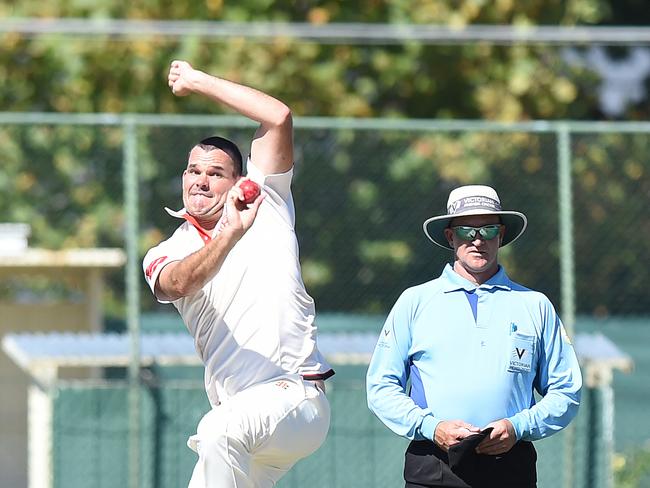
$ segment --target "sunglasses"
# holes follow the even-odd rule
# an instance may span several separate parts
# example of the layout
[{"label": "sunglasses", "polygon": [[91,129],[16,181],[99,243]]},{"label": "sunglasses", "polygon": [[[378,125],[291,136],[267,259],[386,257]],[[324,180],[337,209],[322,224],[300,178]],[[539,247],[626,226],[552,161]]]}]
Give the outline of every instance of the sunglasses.
[{"label": "sunglasses", "polygon": [[459,239],[467,241],[475,240],[479,235],[481,239],[487,240],[491,240],[497,237],[499,234],[501,226],[500,224],[493,224],[491,225],[486,225],[481,227],[459,226],[452,227],[453,232]]}]

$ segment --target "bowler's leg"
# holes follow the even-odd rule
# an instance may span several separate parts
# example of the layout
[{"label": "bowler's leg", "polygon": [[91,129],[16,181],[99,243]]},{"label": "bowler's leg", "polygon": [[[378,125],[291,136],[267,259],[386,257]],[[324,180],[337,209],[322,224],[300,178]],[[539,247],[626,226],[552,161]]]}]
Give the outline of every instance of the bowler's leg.
[{"label": "bowler's leg", "polygon": [[255,484],[249,479],[251,455],[242,441],[228,434],[228,425],[231,414],[230,409],[219,407],[207,413],[200,422],[197,431],[197,435],[192,437],[188,443],[198,454],[199,458],[193,472],[188,488],[254,488]]},{"label": "bowler's leg", "polygon": [[285,475],[297,461],[315,452],[324,443],[330,424],[330,408],[329,403],[323,391],[315,386],[312,382],[305,382],[305,398],[277,422],[271,436],[253,455],[250,466],[253,479],[257,480],[259,488],[273,487],[277,481]]},{"label": "bowler's leg", "polygon": [[330,415],[329,404],[323,392],[310,382],[304,382],[297,374],[254,386],[230,398],[227,404],[219,406],[204,416],[197,429],[197,435],[192,437],[187,444],[200,455],[188,488],[270,488],[300,459],[314,452],[324,441],[329,427]]}]

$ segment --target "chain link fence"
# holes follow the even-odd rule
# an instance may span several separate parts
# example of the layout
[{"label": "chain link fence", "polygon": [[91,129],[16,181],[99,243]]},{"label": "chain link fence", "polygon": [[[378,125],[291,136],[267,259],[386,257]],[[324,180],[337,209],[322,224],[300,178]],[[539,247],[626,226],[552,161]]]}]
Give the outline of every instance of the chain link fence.
[{"label": "chain link fence", "polygon": [[[308,486],[327,488],[350,486],[357,488],[382,486],[389,487],[403,486],[402,473],[404,454],[408,442],[389,431],[365,409],[365,386],[362,378],[366,368],[337,365],[337,374],[329,384],[328,397],[332,407],[332,422],[327,440],[315,454],[299,462],[277,485],[282,488],[298,488]],[[81,383],[61,383],[57,388],[54,405],[53,428],[54,435],[52,456],[53,488],[82,488],[90,485],[105,488],[128,486],[129,453],[126,448],[129,432],[127,404],[128,388],[125,383],[97,384]],[[206,401],[202,383],[169,381],[143,390],[140,480],[138,486],[142,488],[175,488],[187,485],[197,456],[185,446],[186,441],[209,406]],[[539,482],[541,487],[567,486],[564,468],[569,455],[575,456],[580,465],[576,467],[577,478],[571,486],[587,488],[605,486],[600,479],[589,480],[583,475],[588,445],[584,435],[580,437],[578,446],[568,446],[563,433],[550,439],[536,443],[539,459]]]},{"label": "chain link fence", "polygon": [[[332,409],[332,420],[327,440],[315,454],[299,462],[279,483],[280,488],[297,488],[308,486],[323,488],[337,488],[347,486],[358,488],[383,486],[396,487],[403,485],[402,473],[404,453],[408,441],[397,437],[380,423],[365,407],[365,366],[349,366],[337,364],[337,374],[328,383],[328,396]],[[62,382],[57,385],[54,396],[52,467],[53,471],[52,488],[84,488],[92,481],[93,486],[108,488],[128,486],[129,451],[125,447],[128,442],[129,430],[127,401],[128,385],[123,382],[97,383],[87,382]],[[170,380],[146,385],[142,391],[139,488],[171,488],[187,485],[197,456],[186,447],[186,440],[209,407],[200,379],[202,372],[197,368],[192,371],[197,380]],[[587,390],[578,416],[572,427],[574,436],[564,431],[550,438],[534,443],[538,454],[538,479],[540,487],[603,488],[609,486],[603,468],[608,452],[601,444],[603,436],[598,424],[599,412],[607,402],[599,398],[598,390]]]},{"label": "chain link fence", "polygon": [[[529,217],[529,228],[519,242],[502,250],[500,258],[514,279],[545,293],[561,308],[560,243],[560,196],[558,190],[559,131],[569,130],[574,246],[576,313],[588,315],[645,315],[650,307],[646,299],[647,280],[639,245],[650,233],[650,223],[644,214],[650,203],[650,184],[647,152],[650,141],[650,125],[621,123],[597,124],[512,124],[424,122],[420,124],[384,120],[300,119],[295,123],[296,173],[293,188],[305,281],[320,310],[384,314],[404,287],[433,278],[452,256],[431,246],[420,227],[428,216],[444,212],[449,191],[460,184],[483,183],[496,187],[505,208],[521,210]],[[124,246],[123,172],[123,116],[46,116],[39,124],[39,115],[3,114],[0,140],[3,159],[0,206],[6,221],[27,221],[32,227],[31,245],[50,247]],[[178,224],[163,211],[163,206],[182,207],[180,179],[192,144],[204,136],[219,133],[236,140],[246,154],[254,127],[237,117],[159,117],[134,116],[127,131],[137,131],[133,159],[137,165],[139,210],[139,253],[167,237]],[[123,297],[122,285],[117,279],[110,288]],[[7,297],[15,287],[4,286],[0,292]],[[152,300],[142,300],[145,310],[155,307]]]},{"label": "chain link fence", "polygon": [[[650,237],[650,223],[646,215],[650,199],[649,161],[650,124],[542,122],[507,124],[469,122],[327,119],[298,119],[295,124],[296,172],[293,187],[304,280],[319,310],[351,314],[386,314],[403,288],[435,278],[452,255],[428,242],[420,227],[426,218],[444,212],[449,191],[457,185],[479,183],[496,187],[505,208],[523,211],[529,218],[529,229],[517,242],[501,251],[500,260],[514,280],[545,293],[563,314],[596,317],[640,317],[650,315],[644,242]],[[28,222],[32,228],[31,246],[54,248],[77,247],[125,247],[127,239],[135,239],[137,252],[130,255],[131,266],[137,267],[146,250],[171,234],[178,224],[162,207],[181,208],[181,177],[190,147],[201,138],[217,133],[237,141],[245,154],[255,127],[238,117],[0,114],[0,152],[4,161],[0,181],[0,210],[8,222]],[[328,443],[315,456],[304,461],[282,482],[282,487],[399,486],[404,443],[379,424],[366,409],[362,368],[340,369],[331,392],[334,419]],[[76,386],[54,390],[52,465],[55,486],[72,487],[77,479],[98,486],[127,486],[128,443],[126,439],[127,393],[118,383],[108,382],[98,389]],[[143,486],[184,486],[195,460],[184,443],[207,406],[202,387],[168,384],[140,390],[140,479]],[[573,456],[576,473],[584,473],[580,442],[587,442],[579,435],[569,445],[561,437],[540,443],[540,486],[557,486],[566,481],[561,462]],[[128,294],[141,294],[139,314],[170,310],[156,303],[141,279],[137,289],[127,289],[122,273],[111,274],[106,292],[107,313],[115,318],[126,316]],[[45,301],[66,296],[74,300],[77,289],[44,287],[29,280],[1,284],[0,300]],[[124,159],[134,161],[138,235],[124,235],[129,214],[125,213]],[[563,137],[568,142],[570,195],[561,193]],[[130,149],[123,146],[126,130],[135,143]],[[559,230],[569,217],[568,236]],[[571,253],[568,257],[562,239],[569,239]]]}]

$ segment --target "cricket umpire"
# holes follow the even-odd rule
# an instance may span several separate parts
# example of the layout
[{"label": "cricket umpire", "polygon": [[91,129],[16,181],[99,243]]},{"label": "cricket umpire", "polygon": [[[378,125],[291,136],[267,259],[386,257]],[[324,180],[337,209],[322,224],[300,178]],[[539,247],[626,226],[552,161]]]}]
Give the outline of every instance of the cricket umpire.
[{"label": "cricket umpire", "polygon": [[[424,233],[436,246],[454,251],[454,262],[446,266],[438,278],[404,291],[396,302],[383,327],[367,372],[367,394],[369,407],[381,421],[396,433],[411,440],[405,455],[404,476],[407,488],[454,487],[530,488],[536,486],[536,453],[531,441],[547,437],[565,428],[577,413],[582,385],[581,373],[573,347],[553,306],[546,296],[512,281],[498,262],[498,250],[523,235],[528,220],[522,212],[503,210],[496,191],[486,185],[469,185],[454,189],[449,196],[446,214],[430,218],[423,223]],[[542,398],[536,402],[534,391]]]},{"label": "cricket umpire", "polygon": [[[255,89],[198,71],[185,61],[173,61],[168,74],[168,84],[176,96],[194,95],[230,108],[260,124],[252,142],[244,179],[242,155],[234,143],[221,137],[209,137],[192,147],[182,177],[184,209],[168,212],[181,222],[173,235],[147,252],[142,265],[147,283],[160,303],[172,303],[178,310],[195,342],[196,349],[205,366],[205,387],[212,409],[204,416],[187,445],[199,455],[189,484],[190,488],[270,488],[300,459],[314,452],[325,440],[330,420],[330,409],[322,382],[334,373],[316,347],[315,304],[307,293],[301,276],[291,184],[293,173],[293,135],[291,111],[284,103]],[[242,185],[250,180],[258,184],[262,192],[250,205]]]}]

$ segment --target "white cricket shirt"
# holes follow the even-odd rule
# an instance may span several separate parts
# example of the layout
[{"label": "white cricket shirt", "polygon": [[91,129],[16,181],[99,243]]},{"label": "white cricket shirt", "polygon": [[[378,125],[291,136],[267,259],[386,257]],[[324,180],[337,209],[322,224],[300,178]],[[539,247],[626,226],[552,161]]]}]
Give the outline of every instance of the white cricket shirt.
[{"label": "white cricket shirt", "polygon": [[[295,213],[290,187],[294,169],[285,173],[265,176],[248,160],[248,177],[259,184],[266,195],[252,226],[228,254],[219,272],[199,292],[173,301],[194,340],[196,349],[205,366],[205,386],[211,405],[218,406],[220,397],[229,397],[252,385],[289,373],[298,373],[309,379],[325,379],[335,374],[317,349],[314,302],[305,289],[301,274],[298,245],[294,227]],[[149,250],[142,263],[146,279],[154,295],[157,278],[166,264],[180,260],[204,246],[211,238],[192,224],[192,219],[184,210],[173,212],[167,209],[170,214],[185,219],[170,238]],[[162,303],[170,303],[162,297],[156,297]]]}]

